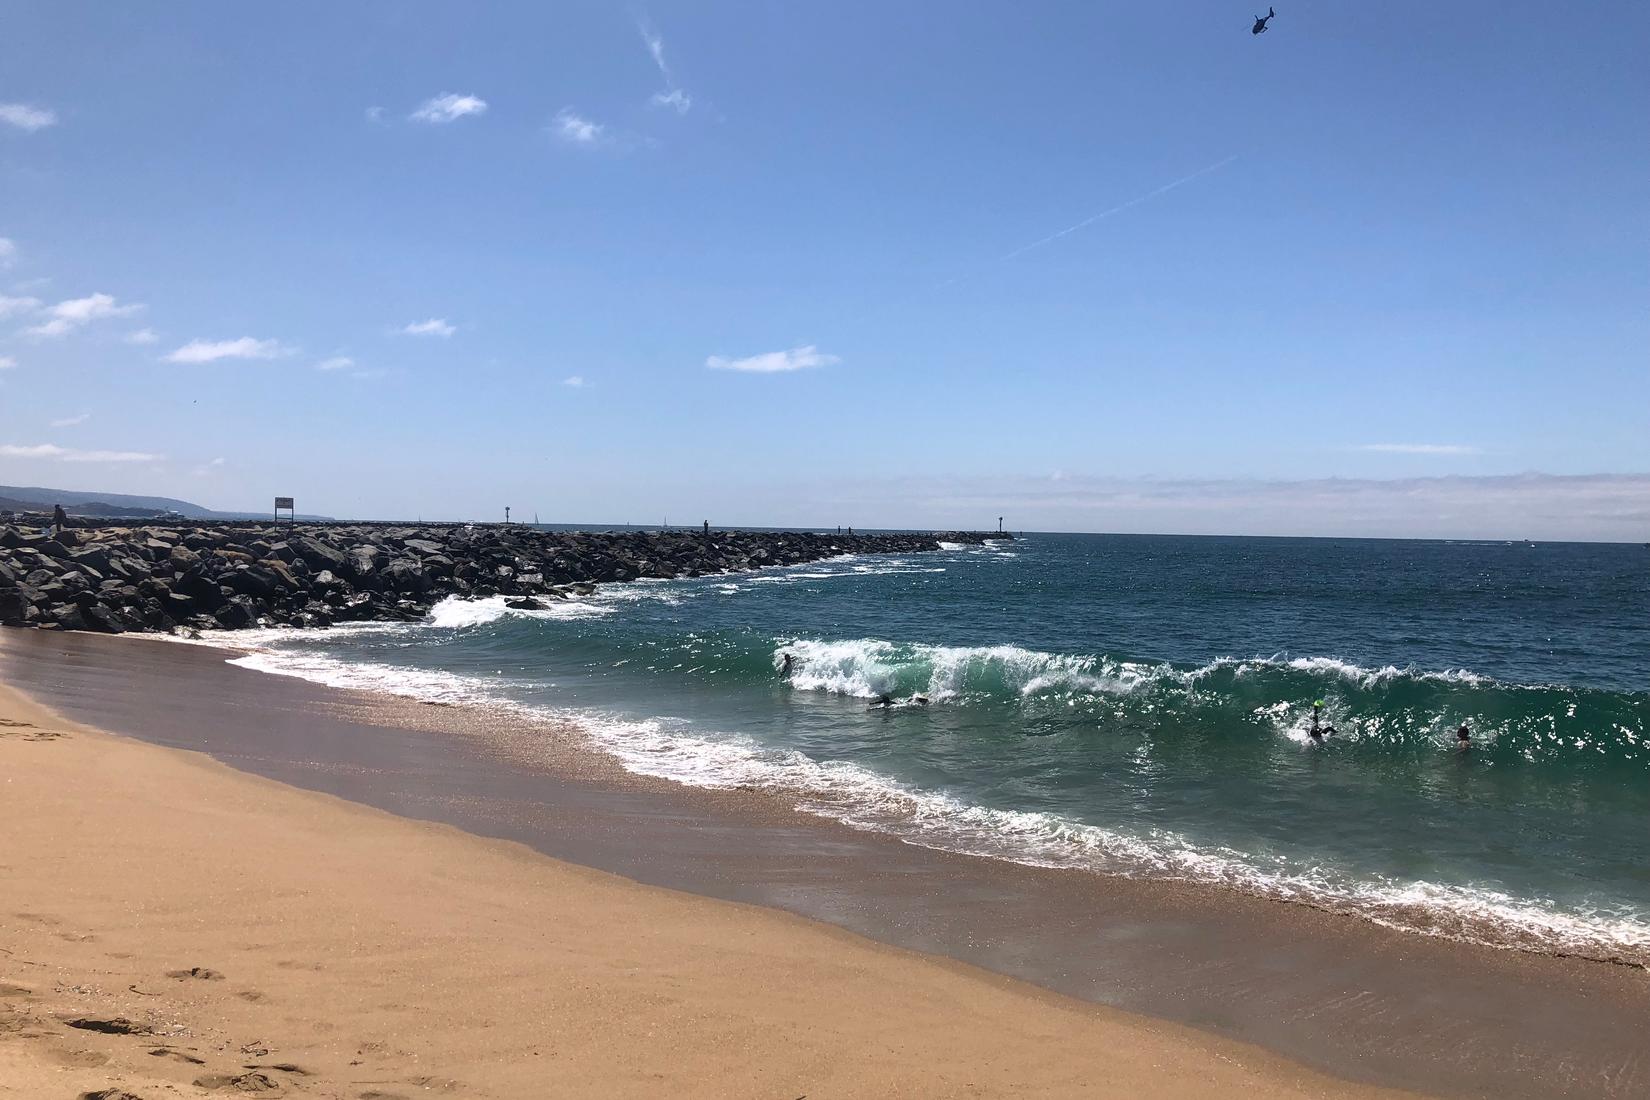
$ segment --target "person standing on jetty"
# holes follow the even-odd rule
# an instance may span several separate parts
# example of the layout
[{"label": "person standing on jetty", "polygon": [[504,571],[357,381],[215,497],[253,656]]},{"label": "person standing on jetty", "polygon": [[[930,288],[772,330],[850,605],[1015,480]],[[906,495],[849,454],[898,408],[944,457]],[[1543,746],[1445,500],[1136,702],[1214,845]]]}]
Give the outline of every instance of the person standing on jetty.
[{"label": "person standing on jetty", "polygon": [[53,520],[56,534],[61,534],[67,525],[68,519],[65,511],[61,504],[54,505]]}]

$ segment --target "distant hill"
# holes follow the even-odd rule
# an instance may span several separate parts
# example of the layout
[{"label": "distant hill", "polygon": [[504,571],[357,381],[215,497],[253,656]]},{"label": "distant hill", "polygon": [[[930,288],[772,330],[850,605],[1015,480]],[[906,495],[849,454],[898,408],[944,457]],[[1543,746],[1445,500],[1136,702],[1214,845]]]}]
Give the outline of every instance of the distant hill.
[{"label": "distant hill", "polygon": [[[181,499],[98,492],[86,492],[37,487],[0,486],[0,509],[50,511],[55,504],[62,504],[71,515],[151,518],[163,512],[174,512],[190,519],[255,519],[270,516],[273,512],[218,512]],[[296,520],[314,522],[331,518],[299,514]]]},{"label": "distant hill", "polygon": [[[115,505],[102,501],[65,502],[65,511],[74,516],[108,518],[112,517],[151,518],[162,514],[162,510]],[[49,511],[52,506],[31,500],[24,500],[0,495],[0,511],[29,512]]]}]

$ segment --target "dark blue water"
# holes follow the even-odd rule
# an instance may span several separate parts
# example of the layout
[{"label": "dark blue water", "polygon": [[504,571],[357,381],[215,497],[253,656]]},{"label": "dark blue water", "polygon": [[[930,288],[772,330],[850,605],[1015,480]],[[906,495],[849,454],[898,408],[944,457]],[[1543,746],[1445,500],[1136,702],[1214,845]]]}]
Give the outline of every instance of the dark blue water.
[{"label": "dark blue water", "polygon": [[[1094,872],[1173,876],[1327,906],[1407,928],[1520,947],[1650,961],[1650,551],[1638,546],[1035,535],[1019,542],[900,558],[847,559],[757,575],[616,586],[544,613],[505,612],[500,601],[442,605],[430,624],[265,637],[252,665],[335,682],[572,715],[633,769],[702,785],[755,784],[785,790],[813,811],[932,846]],[[1335,733],[1318,743],[1306,735],[1317,700]],[[1455,729],[1468,723],[1472,749],[1456,752]],[[881,694],[897,701],[889,710],[866,705]]]}]

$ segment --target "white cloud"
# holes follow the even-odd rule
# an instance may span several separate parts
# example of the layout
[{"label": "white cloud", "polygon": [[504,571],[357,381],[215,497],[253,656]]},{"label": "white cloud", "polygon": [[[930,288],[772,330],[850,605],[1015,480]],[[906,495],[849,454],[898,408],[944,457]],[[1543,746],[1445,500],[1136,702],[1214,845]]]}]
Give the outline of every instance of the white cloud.
[{"label": "white cloud", "polygon": [[78,426],[84,423],[90,419],[91,413],[83,413],[78,415],[59,419],[51,421],[50,427],[55,428],[61,428]]},{"label": "white cloud", "polygon": [[157,333],[148,327],[129,333],[125,338],[125,342],[134,345],[150,345],[156,343],[159,338]]},{"label": "white cloud", "polygon": [[563,385],[572,388],[585,388],[590,385],[584,377],[580,375],[574,375],[563,380]]},{"label": "white cloud", "polygon": [[86,297],[62,301],[46,309],[49,320],[26,330],[29,335],[41,337],[58,337],[94,321],[107,318],[129,316],[142,311],[145,307],[140,304],[119,305],[115,298],[107,294],[95,293]]},{"label": "white cloud", "polygon": [[22,445],[6,444],[0,446],[0,457],[47,459],[66,462],[97,463],[134,463],[159,461],[165,456],[152,453],[97,450],[86,451],[50,444]]},{"label": "white cloud", "polygon": [[466,116],[481,114],[488,109],[487,101],[472,95],[460,95],[448,93],[428,100],[419,106],[408,118],[414,121],[436,124],[445,124]]},{"label": "white cloud", "polygon": [[17,368],[17,362],[14,357],[6,356],[0,356],[0,370],[5,370]]},{"label": "white cloud", "polygon": [[261,340],[250,337],[218,341],[194,340],[163,357],[166,362],[185,364],[203,364],[229,359],[267,360],[290,354],[290,350],[273,340]]},{"label": "white cloud", "polygon": [[374,123],[378,123],[382,121],[384,113],[384,109],[380,106],[369,106],[365,112],[365,117],[368,122]]},{"label": "white cloud", "polygon": [[671,108],[681,114],[685,114],[692,108],[692,99],[677,83],[665,57],[665,45],[662,37],[646,19],[638,19],[637,27],[653,61],[665,83],[665,90],[650,97],[651,105]]},{"label": "white cloud", "polygon": [[0,319],[16,314],[31,312],[40,307],[42,303],[38,298],[26,296],[18,297],[10,297],[0,294]]},{"label": "white cloud", "polygon": [[1474,455],[1482,453],[1480,448],[1467,445],[1451,444],[1403,443],[1372,443],[1358,446],[1352,449],[1366,452],[1415,455],[1449,456],[1454,455]]},{"label": "white cloud", "polygon": [[409,323],[400,330],[402,334],[417,336],[435,336],[445,338],[451,337],[457,330],[455,326],[440,318],[432,318],[424,321]]},{"label": "white cloud", "polygon": [[821,353],[814,344],[786,350],[767,353],[736,359],[714,356],[707,359],[705,365],[711,369],[756,373],[780,373],[833,365],[841,361],[837,356]]},{"label": "white cloud", "polygon": [[226,465],[226,459],[222,457],[217,457],[195,468],[193,472],[195,476],[200,477],[210,476],[215,471],[222,468]]},{"label": "white cloud", "polygon": [[352,371],[349,377],[353,379],[365,381],[379,379],[387,376],[389,372],[383,368],[373,368],[364,370]]},{"label": "white cloud", "polygon": [[0,268],[9,267],[17,255],[17,246],[10,238],[0,237]]},{"label": "white cloud", "polygon": [[19,103],[0,103],[0,122],[30,132],[55,125],[58,119],[55,113],[49,109],[41,108]]},{"label": "white cloud", "polygon": [[354,366],[354,360],[344,356],[337,356],[326,359],[315,364],[315,369],[321,371],[334,371],[347,369]]},{"label": "white cloud", "polygon": [[686,114],[692,108],[692,98],[680,88],[671,90],[654,94],[650,99],[651,105],[670,108],[681,114]]},{"label": "white cloud", "polygon": [[582,117],[570,108],[564,108],[556,115],[553,126],[554,132],[564,140],[575,144],[588,145],[598,144],[604,141],[606,136],[606,127]]}]

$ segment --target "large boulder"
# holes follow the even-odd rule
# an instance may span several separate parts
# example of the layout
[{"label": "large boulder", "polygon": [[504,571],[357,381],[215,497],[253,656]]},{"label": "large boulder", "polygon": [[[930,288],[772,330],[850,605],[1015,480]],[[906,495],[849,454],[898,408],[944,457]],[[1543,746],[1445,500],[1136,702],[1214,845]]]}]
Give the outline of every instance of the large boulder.
[{"label": "large boulder", "polygon": [[0,589],[0,624],[13,625],[23,625],[29,612],[34,611],[33,606],[21,589],[15,588]]},{"label": "large boulder", "polygon": [[392,562],[383,570],[383,576],[386,586],[395,592],[412,593],[422,593],[430,588],[430,580],[421,564],[410,559],[401,558]]},{"label": "large boulder", "polygon": [[256,617],[256,608],[245,596],[237,596],[216,609],[215,616],[219,624],[227,629],[240,629],[251,625]]},{"label": "large boulder", "polygon": [[347,572],[359,581],[374,576],[384,564],[386,556],[380,548],[370,545],[363,545],[351,549],[347,556]]},{"label": "large boulder", "polygon": [[343,552],[314,538],[306,536],[298,536],[287,539],[287,544],[295,555],[307,563],[312,569],[319,570],[323,569],[340,570],[345,566],[347,559]]},{"label": "large boulder", "polygon": [[294,574],[293,570],[277,559],[266,559],[258,563],[259,567],[268,570],[274,582],[289,591],[300,591],[304,586]]},{"label": "large boulder", "polygon": [[279,586],[271,571],[254,567],[232,570],[221,578],[223,586],[229,587],[238,594],[264,600],[275,594]]},{"label": "large boulder", "polygon": [[186,574],[173,585],[173,590],[192,597],[199,612],[212,613],[224,603],[225,598],[218,583],[214,580],[194,574]]},{"label": "large boulder", "polygon": [[82,609],[82,616],[87,629],[106,633],[117,634],[126,632],[126,627],[119,617],[103,605],[94,605]]},{"label": "large boulder", "polygon": [[43,618],[61,629],[70,630],[85,630],[88,626],[80,609],[72,603],[55,606],[48,611]]},{"label": "large boulder", "polygon": [[94,545],[70,550],[68,556],[69,560],[78,568],[88,567],[100,574],[107,574],[110,569],[110,555],[106,548]]},{"label": "large boulder", "polygon": [[170,592],[156,602],[158,607],[166,616],[174,621],[181,622],[185,621],[198,612],[198,608],[194,599],[188,595],[177,592]]},{"label": "large boulder", "polygon": [[404,547],[415,552],[421,556],[426,557],[430,555],[443,553],[445,548],[442,544],[426,539],[413,538],[403,541]]}]

